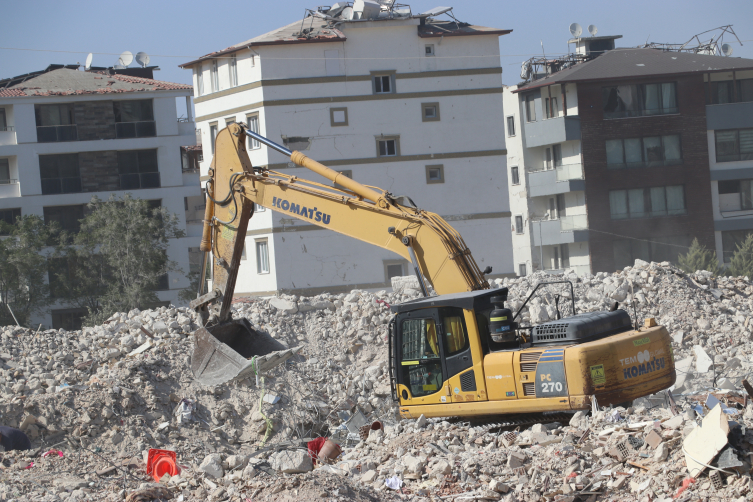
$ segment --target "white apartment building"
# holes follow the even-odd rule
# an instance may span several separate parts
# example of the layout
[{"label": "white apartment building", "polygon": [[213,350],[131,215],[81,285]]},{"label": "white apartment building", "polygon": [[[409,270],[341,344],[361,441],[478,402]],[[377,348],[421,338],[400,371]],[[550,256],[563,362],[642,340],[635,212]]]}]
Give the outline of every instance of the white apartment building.
[{"label": "white apartment building", "polygon": [[[245,123],[260,134],[351,176],[360,183],[384,188],[395,195],[409,195],[419,207],[440,214],[462,234],[480,267],[493,266],[493,277],[513,273],[503,127],[502,91],[498,36],[511,32],[411,14],[410,9],[359,1],[352,5],[343,2],[273,31],[180,66],[193,71],[197,127],[201,130],[204,148],[201,179],[206,179],[216,133],[232,121]],[[282,291],[305,294],[385,287],[393,276],[409,274],[408,262],[387,251],[263,208],[251,220],[235,293],[261,295]],[[307,170],[297,168],[284,156],[249,140],[248,149],[252,164],[324,183],[330,182]],[[362,13],[363,5],[376,11]]]},{"label": "white apartment building", "polygon": [[555,273],[572,270],[579,274],[590,272],[586,208],[581,152],[576,83],[562,87],[543,88],[537,97],[531,96],[527,100],[515,92],[519,86],[506,86],[503,93],[510,199],[510,208],[512,215],[512,237],[515,271],[520,277],[539,270]]},{"label": "white apartment building", "polygon": [[[196,247],[193,262],[199,264],[198,241],[200,237],[203,202],[197,169],[182,165],[181,147],[196,144],[195,124],[191,121],[178,121],[176,110],[176,98],[185,98],[190,112],[192,88],[188,85],[158,81],[151,78],[152,69],[135,68],[119,71],[127,74],[108,74],[107,68],[100,71],[79,71],[77,65],[52,65],[45,70],[0,81],[0,219],[12,223],[20,215],[37,215],[47,222],[56,221],[65,229],[77,230],[87,204],[94,195],[102,199],[127,193],[159,204],[178,216],[187,237],[174,240],[168,251],[168,258],[176,262],[184,273],[169,274],[158,296],[162,303],[177,302],[178,291],[189,286],[186,275],[194,264],[189,258],[189,248]],[[49,312],[32,321],[47,326],[70,329],[80,325],[81,312],[59,298]]]}]

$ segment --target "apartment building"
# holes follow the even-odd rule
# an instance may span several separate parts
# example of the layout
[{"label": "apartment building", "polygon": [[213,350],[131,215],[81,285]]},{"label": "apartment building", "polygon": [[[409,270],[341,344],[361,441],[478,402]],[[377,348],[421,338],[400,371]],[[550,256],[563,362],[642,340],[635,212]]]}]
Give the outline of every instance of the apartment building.
[{"label": "apartment building", "polygon": [[[172,243],[167,256],[184,270],[166,277],[158,296],[162,303],[177,302],[178,291],[189,286],[185,274],[199,262],[198,245],[201,229],[203,202],[196,165],[182,163],[182,147],[196,144],[195,126],[192,120],[178,121],[175,98],[186,99],[187,108],[191,111],[192,86],[153,80],[152,69],[137,68],[121,70],[81,71],[77,65],[51,65],[44,70],[0,81],[0,218],[9,223],[23,215],[36,215],[48,222],[57,221],[63,229],[76,231],[85,213],[85,205],[95,196],[106,200],[111,194],[122,195],[127,193],[165,207],[177,215],[188,236]],[[47,326],[70,329],[80,325],[82,311],[71,307],[62,299],[57,299],[51,310],[33,321]],[[197,247],[191,259],[189,252],[191,247]]]},{"label": "apartment building", "polygon": [[694,238],[728,262],[737,242],[753,230],[753,214],[748,180],[753,176],[753,92],[753,60],[655,49],[616,49],[602,45],[599,53],[580,52],[583,57],[559,66],[555,63],[538,77],[504,90],[511,204],[515,225],[513,241],[517,272],[573,269],[579,272],[615,271],[637,260],[676,262]]},{"label": "apartment building", "polygon": [[[377,8],[372,18],[357,10],[357,1],[352,7],[320,8],[305,19],[182,65],[193,72],[197,126],[202,130],[205,155],[200,171],[206,176],[216,135],[229,122],[240,122],[272,140],[310,156],[364,184],[384,188],[395,195],[409,195],[419,207],[441,214],[461,233],[481,268],[491,265],[495,276],[513,273],[505,158],[505,140],[500,125],[502,84],[498,37],[511,32],[413,14],[407,6]],[[391,277],[410,273],[407,262],[395,254],[260,207],[250,222],[236,293],[260,295],[281,291],[307,294],[389,286]],[[330,185],[330,181],[296,167],[285,157],[249,139],[247,147],[253,166],[281,171]]]}]

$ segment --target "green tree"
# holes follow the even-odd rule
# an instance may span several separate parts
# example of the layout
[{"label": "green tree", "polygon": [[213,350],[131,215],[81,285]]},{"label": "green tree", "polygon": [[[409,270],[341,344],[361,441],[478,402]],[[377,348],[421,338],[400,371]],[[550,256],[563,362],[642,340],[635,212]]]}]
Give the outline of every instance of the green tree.
[{"label": "green tree", "polygon": [[16,325],[16,320],[23,326],[29,326],[31,315],[44,311],[51,303],[47,281],[47,260],[44,253],[49,245],[55,243],[59,236],[57,225],[47,226],[42,219],[33,214],[17,218],[15,226],[4,226],[1,233],[11,235],[0,240],[0,325]]},{"label": "green tree", "polygon": [[688,273],[693,273],[698,270],[705,270],[711,272],[715,275],[718,275],[721,269],[715,252],[709,250],[704,246],[700,245],[696,237],[692,243],[690,248],[687,254],[679,254],[678,259],[679,265],[681,269]]},{"label": "green tree", "polygon": [[151,206],[148,201],[127,194],[121,198],[112,195],[107,202],[94,197],[88,205],[90,211],[81,222],[81,230],[73,239],[73,245],[60,246],[55,259],[65,259],[68,267],[59,267],[53,289],[57,296],[61,296],[74,305],[87,308],[89,313],[84,320],[85,325],[100,324],[114,313],[128,311],[135,308],[144,308],[159,301],[155,291],[168,287],[166,280],[168,272],[181,272],[176,263],[166,258],[171,239],[183,237],[184,233],[178,226],[178,219],[165,208]]},{"label": "green tree", "polygon": [[732,256],[728,270],[729,275],[734,276],[744,276],[753,277],[753,234],[749,234],[742,243],[738,244],[736,250]]}]

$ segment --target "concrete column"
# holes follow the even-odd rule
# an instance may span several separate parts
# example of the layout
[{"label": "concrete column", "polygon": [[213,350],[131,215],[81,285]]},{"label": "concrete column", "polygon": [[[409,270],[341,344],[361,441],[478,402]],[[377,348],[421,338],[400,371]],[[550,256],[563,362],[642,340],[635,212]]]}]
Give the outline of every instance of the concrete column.
[{"label": "concrete column", "polygon": [[186,104],[187,116],[188,122],[193,122],[192,107],[191,98],[190,96],[186,96]]}]

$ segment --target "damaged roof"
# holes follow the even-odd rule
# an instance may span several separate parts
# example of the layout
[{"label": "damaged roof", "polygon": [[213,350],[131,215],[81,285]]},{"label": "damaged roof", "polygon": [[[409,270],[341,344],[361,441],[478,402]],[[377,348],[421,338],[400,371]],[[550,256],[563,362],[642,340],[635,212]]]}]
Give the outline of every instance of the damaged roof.
[{"label": "damaged roof", "polygon": [[613,49],[591,60],[577,64],[541,79],[535,80],[522,86],[513,92],[519,92],[559,83],[655,76],[674,74],[688,74],[749,69],[753,69],[753,60],[748,59],[666,51],[649,48],[635,48],[633,49]]},{"label": "damaged roof", "polygon": [[66,68],[61,68],[45,72],[24,80],[20,83],[14,83],[17,79],[13,78],[0,81],[0,97],[57,96],[143,92],[147,92],[167,90],[193,90],[191,85],[160,81],[152,79],[118,74],[109,75],[105,72],[87,72]]},{"label": "damaged roof", "polygon": [[424,24],[418,26],[418,34],[420,38],[478,35],[503,35],[511,33],[514,30],[509,30],[473,25],[466,23],[458,23],[454,21],[444,20],[440,21],[436,20],[432,20]]}]

